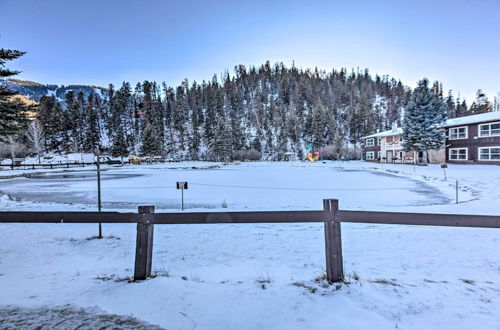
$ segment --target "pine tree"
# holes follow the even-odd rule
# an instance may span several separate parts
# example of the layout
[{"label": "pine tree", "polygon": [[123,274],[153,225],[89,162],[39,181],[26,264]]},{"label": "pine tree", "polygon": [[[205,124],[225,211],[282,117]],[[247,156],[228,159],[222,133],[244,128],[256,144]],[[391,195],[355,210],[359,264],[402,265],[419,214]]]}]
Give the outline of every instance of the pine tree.
[{"label": "pine tree", "polygon": [[454,100],[453,95],[451,90],[449,90],[448,95],[445,101],[447,110],[447,117],[450,118],[454,118],[457,116],[456,111],[456,105]]},{"label": "pine tree", "polygon": [[128,152],[128,148],[125,133],[123,127],[120,126],[115,133],[115,134],[112,141],[111,152],[113,157],[125,157],[129,154]]},{"label": "pine tree", "polygon": [[98,110],[94,101],[94,95],[90,94],[87,99],[85,112],[86,114],[85,118],[86,120],[83,125],[84,149],[85,151],[91,153],[99,147],[100,141],[99,118],[98,114]]},{"label": "pine tree", "polygon": [[148,124],[143,132],[142,139],[141,154],[144,156],[151,156],[160,155],[162,151],[162,147],[161,142],[157,133],[151,124]]},{"label": "pine tree", "polygon": [[81,152],[85,150],[86,145],[85,132],[85,127],[87,118],[86,109],[86,103],[84,98],[84,94],[81,92],[78,93],[75,100],[74,96],[73,91],[69,91],[66,95],[66,103],[69,120],[69,130],[73,146],[71,149],[75,152]]},{"label": "pine tree", "polygon": [[493,109],[492,105],[489,101],[485,93],[483,93],[481,89],[479,89],[476,94],[476,99],[472,104],[470,108],[469,113],[470,115],[491,112]]},{"label": "pine tree", "polygon": [[375,127],[375,115],[372,109],[372,105],[367,94],[364,93],[360,95],[359,100],[355,104],[354,108],[354,112],[351,116],[351,120],[349,121],[349,125],[350,139],[351,143],[355,144],[360,141],[361,137],[369,134],[374,131]]},{"label": "pine tree", "polygon": [[65,134],[64,125],[63,113],[61,105],[56,100],[54,96],[43,96],[40,101],[37,107],[36,118],[39,122],[44,132],[44,146],[46,150],[51,151],[61,152]]},{"label": "pine tree", "polygon": [[460,98],[457,98],[456,105],[456,112],[455,110],[456,117],[460,117],[467,116],[468,114],[468,109],[466,101],[464,99],[461,103],[460,100]]},{"label": "pine tree", "polygon": [[327,126],[328,120],[325,109],[323,105],[318,98],[317,103],[316,103],[313,108],[311,121],[312,131],[311,144],[316,148],[320,148],[326,144]]},{"label": "pine tree", "polygon": [[444,147],[445,137],[442,127],[446,120],[446,107],[441,97],[428,87],[428,79],[424,79],[419,82],[417,87],[413,92],[406,108],[403,123],[403,131],[402,138],[404,141],[404,147],[405,151],[413,151],[420,152],[425,151],[428,159],[428,150],[436,150]]},{"label": "pine tree", "polygon": [[[32,109],[17,99],[11,97],[16,94],[5,87],[0,85],[0,142],[6,141],[6,137],[14,135],[20,132],[27,123],[26,112]],[[6,62],[17,59],[25,54],[25,52],[9,49],[0,48],[0,78],[9,77],[19,74],[19,71],[12,70],[5,68]]]},{"label": "pine tree", "polygon": [[222,122],[218,122],[216,132],[212,144],[211,149],[215,157],[220,161],[230,161],[233,151],[232,138],[231,134],[230,127]]}]

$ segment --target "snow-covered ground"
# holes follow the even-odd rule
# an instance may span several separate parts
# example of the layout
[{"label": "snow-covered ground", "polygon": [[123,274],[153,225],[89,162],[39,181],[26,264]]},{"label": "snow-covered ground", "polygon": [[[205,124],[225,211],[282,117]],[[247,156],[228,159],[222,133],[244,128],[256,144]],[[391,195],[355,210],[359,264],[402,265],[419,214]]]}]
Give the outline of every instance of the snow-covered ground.
[{"label": "snow-covered ground", "polygon": [[[0,305],[58,308],[69,304],[75,308],[96,308],[107,313],[131,316],[170,329],[423,329],[500,329],[500,230],[489,229],[356,224],[342,224],[345,270],[349,283],[341,286],[328,286],[321,279],[324,269],[324,236],[322,224],[184,225],[155,225],[153,269],[157,277],[140,283],[127,282],[134,269],[135,225],[104,225],[105,240],[88,239],[96,234],[97,225],[71,224],[0,224]],[[108,167],[102,174],[103,200],[104,210],[136,211],[138,205],[157,205],[157,212],[177,212],[180,204],[180,192],[175,189],[175,181],[189,181],[189,189],[184,193],[188,210],[243,210],[322,209],[322,198],[338,198],[342,209],[355,209],[447,213],[500,214],[500,167],[480,165],[449,165],[446,181],[440,166],[383,165],[358,162],[327,163],[246,163],[226,166],[210,163],[186,163],[140,166]],[[70,169],[37,171],[33,177],[19,177],[0,181],[0,210],[96,210],[95,172]],[[460,180],[459,205],[455,204],[455,180]],[[19,176],[33,171],[11,171]],[[2,170],[0,176],[11,174]]]}]

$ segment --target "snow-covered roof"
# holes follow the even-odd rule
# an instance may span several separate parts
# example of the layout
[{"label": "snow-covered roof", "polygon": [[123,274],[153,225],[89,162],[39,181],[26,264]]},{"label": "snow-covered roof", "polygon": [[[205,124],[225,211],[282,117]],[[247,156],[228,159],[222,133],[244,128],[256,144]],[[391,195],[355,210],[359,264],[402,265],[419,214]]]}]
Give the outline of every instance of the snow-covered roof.
[{"label": "snow-covered roof", "polygon": [[500,121],[500,111],[493,111],[495,112],[490,112],[481,114],[466,116],[457,118],[449,119],[444,126],[445,127],[449,127],[456,126],[465,125],[484,122],[495,121]]},{"label": "snow-covered roof", "polygon": [[374,134],[362,137],[362,139],[371,138],[377,138],[389,136],[402,134],[403,131],[402,128],[397,128],[397,132],[396,132],[393,130],[392,129]]},{"label": "snow-covered roof", "polygon": [[[481,114],[466,116],[452,119],[448,119],[443,127],[451,127],[471,124],[478,123],[494,121],[500,121],[500,111],[490,112]],[[398,128],[397,133],[392,130],[389,130],[370,135],[362,137],[362,139],[371,138],[377,138],[395,135],[402,134],[402,128]]]}]

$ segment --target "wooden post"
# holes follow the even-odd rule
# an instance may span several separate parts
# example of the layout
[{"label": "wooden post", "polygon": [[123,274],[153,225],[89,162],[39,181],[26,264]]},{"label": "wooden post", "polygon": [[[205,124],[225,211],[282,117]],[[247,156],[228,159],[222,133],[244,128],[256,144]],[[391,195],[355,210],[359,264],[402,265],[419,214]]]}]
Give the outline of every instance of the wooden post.
[{"label": "wooden post", "polygon": [[142,216],[140,220],[137,224],[137,229],[136,252],[135,260],[134,281],[145,280],[146,278],[151,276],[152,262],[153,239],[154,219],[152,215],[154,212],[154,206],[139,206],[138,211]]},{"label": "wooden post", "polygon": [[341,223],[336,221],[335,220],[335,214],[339,207],[338,199],[324,199],[323,202],[324,211],[328,213],[327,217],[324,222],[325,236],[326,264],[326,271],[327,281],[331,283],[334,282],[341,282],[344,280],[343,267],[342,246],[341,241]]}]

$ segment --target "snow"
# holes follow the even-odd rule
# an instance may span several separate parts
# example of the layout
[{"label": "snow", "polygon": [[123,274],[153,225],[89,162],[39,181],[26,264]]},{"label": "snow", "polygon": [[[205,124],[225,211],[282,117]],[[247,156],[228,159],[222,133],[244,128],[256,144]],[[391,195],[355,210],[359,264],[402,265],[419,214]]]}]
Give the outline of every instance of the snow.
[{"label": "snow", "polygon": [[51,97],[56,97],[57,87],[55,90],[47,89],[47,93],[46,96]]},{"label": "snow", "polygon": [[500,111],[493,111],[495,112],[491,112],[480,114],[467,116],[455,118],[447,120],[445,127],[448,127],[464,125],[478,123],[493,121],[500,121]]},{"label": "snow", "polygon": [[[302,224],[275,224],[155,225],[153,269],[157,277],[140,283],[128,283],[132,274],[135,248],[135,225],[104,225],[105,240],[90,239],[96,234],[97,224],[1,224],[2,242],[0,249],[0,304],[31,308],[67,306],[77,309],[99,308],[102,312],[135,317],[146,322],[170,329],[383,329],[391,328],[410,329],[498,329],[500,318],[497,307],[500,300],[500,231],[492,229],[355,224],[342,224],[345,272],[350,283],[338,287],[328,286],[320,278],[324,270],[324,234],[322,224],[306,223]],[[418,166],[348,162],[298,163],[245,163],[227,166],[211,163],[180,163],[140,166],[107,167],[102,175],[104,210],[135,211],[138,204],[157,204],[157,212],[178,212],[180,193],[174,187],[176,181],[187,181],[191,184],[185,194],[189,211],[207,210],[322,209],[322,198],[339,198],[341,209],[357,209],[420,212],[498,214],[500,167],[484,165],[448,165],[446,181],[440,165]],[[95,210],[95,172],[71,170],[38,171],[34,178],[19,177],[1,181],[1,210]],[[455,179],[460,183],[460,203],[455,205]],[[221,208],[224,200],[228,209]]]},{"label": "snow", "polygon": [[397,131],[391,130],[393,129],[389,130],[380,132],[370,135],[362,137],[362,139],[379,137],[383,137],[395,135],[400,135],[403,133],[403,129],[401,128],[397,128]]}]

